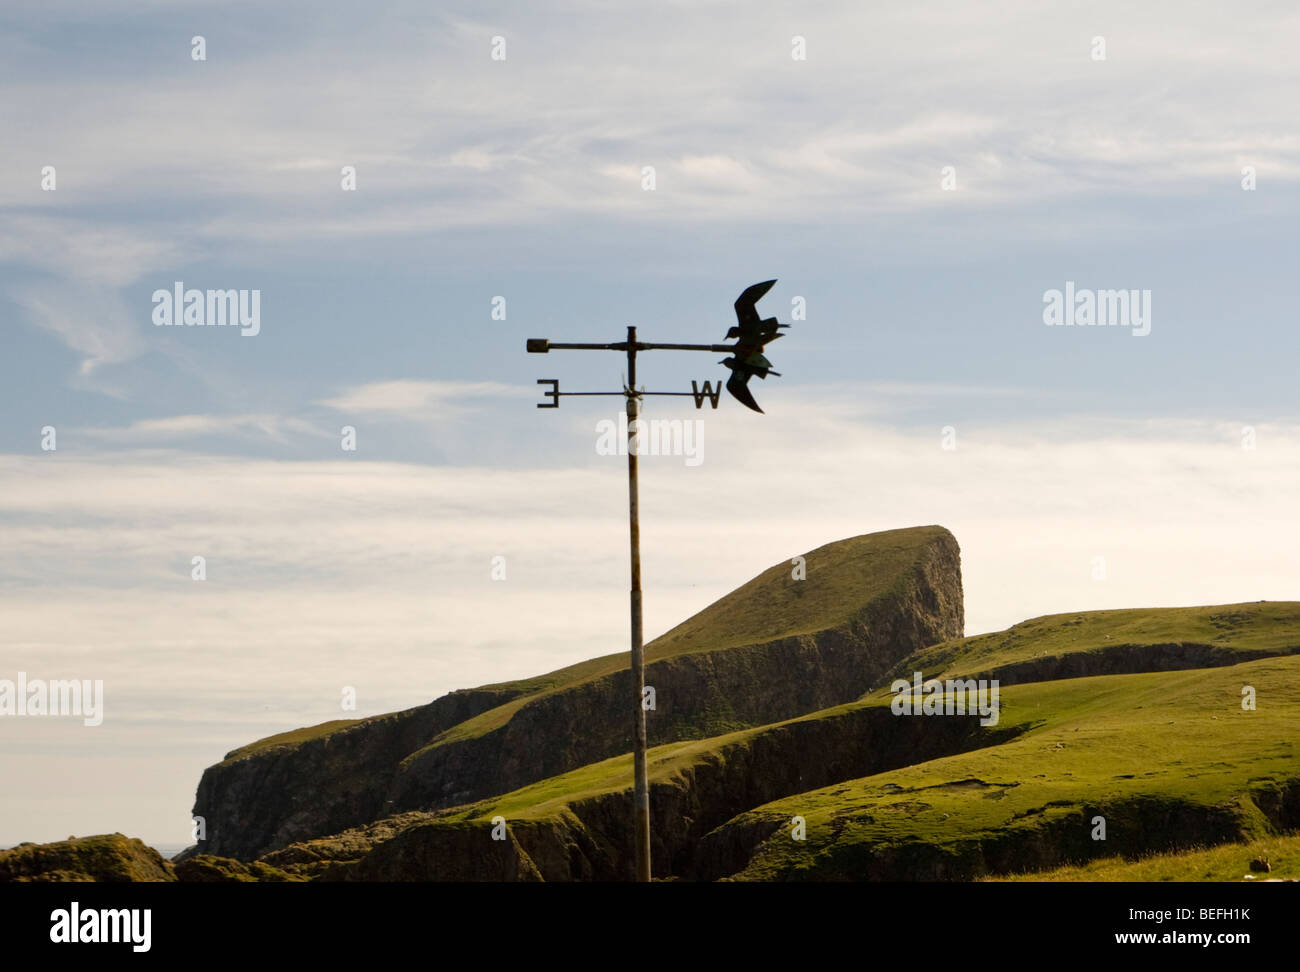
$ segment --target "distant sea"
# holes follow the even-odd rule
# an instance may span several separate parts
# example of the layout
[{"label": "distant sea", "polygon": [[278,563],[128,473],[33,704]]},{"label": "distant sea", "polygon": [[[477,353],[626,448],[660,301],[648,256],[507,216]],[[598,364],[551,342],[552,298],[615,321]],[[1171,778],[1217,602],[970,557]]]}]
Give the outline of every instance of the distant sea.
[{"label": "distant sea", "polygon": [[190,845],[188,844],[172,844],[156,843],[150,845],[162,855],[166,859],[170,859]]}]

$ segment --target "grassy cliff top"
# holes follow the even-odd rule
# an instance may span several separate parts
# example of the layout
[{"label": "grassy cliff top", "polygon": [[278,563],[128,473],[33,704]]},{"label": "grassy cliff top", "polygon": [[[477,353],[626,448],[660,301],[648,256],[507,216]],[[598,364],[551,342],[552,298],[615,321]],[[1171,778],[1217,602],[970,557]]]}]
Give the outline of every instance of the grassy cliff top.
[{"label": "grassy cliff top", "polygon": [[[806,562],[806,582],[793,582],[791,560],[781,561],[644,646],[647,662],[682,654],[756,644],[837,627],[855,617],[867,603],[901,588],[907,581],[907,571],[922,560],[933,542],[946,539],[956,545],[951,533],[941,526],[923,526],[862,535],[829,543],[803,555]],[[554,690],[627,667],[627,651],[620,651],[527,679],[481,686],[489,690],[521,690],[531,695]]]},{"label": "grassy cliff top", "polygon": [[[857,618],[870,603],[888,595],[902,593],[912,581],[912,570],[924,560],[937,542],[957,543],[949,531],[940,526],[924,526],[863,535],[826,544],[804,555],[806,580],[794,581],[791,560],[776,564],[645,646],[646,664],[676,656],[758,644],[835,628]],[[523,689],[526,693],[449,729],[430,744],[429,748],[484,734],[507,723],[518,710],[536,698],[626,669],[629,663],[627,651],[600,657],[529,680],[483,686],[487,689]]]},{"label": "grassy cliff top", "polygon": [[[1262,659],[1220,668],[1091,677],[1012,686],[1001,691],[1002,720],[1034,720],[1034,729],[1008,742],[788,797],[736,818],[785,823],[798,814],[806,819],[807,841],[794,842],[784,827],[762,842],[740,877],[748,879],[853,878],[869,874],[872,857],[923,844],[955,856],[982,842],[1033,841],[1051,826],[1083,827],[1094,813],[1106,815],[1111,844],[1175,837],[1192,843],[1198,835],[1187,826],[1166,836],[1143,815],[1155,809],[1162,819],[1192,821],[1220,812],[1236,819],[1242,834],[1265,836],[1270,827],[1252,795],[1300,781],[1300,743],[1293,741],[1300,718],[1300,655]],[[1259,695],[1256,711],[1242,710],[1242,685],[1251,685]]]},{"label": "grassy cliff top", "polygon": [[[908,854],[957,863],[979,875],[985,850],[1004,851],[1008,845],[1047,848],[1099,812],[1108,818],[1111,844],[1095,846],[1079,838],[1102,861],[1061,872],[1070,879],[1122,879],[1131,866],[1112,855],[1164,853],[1171,826],[1186,851],[1154,859],[1140,873],[1225,875],[1240,868],[1241,848],[1221,853],[1212,846],[1224,840],[1271,840],[1286,788],[1300,786],[1300,655],[1291,652],[1300,635],[1300,605],[1260,603],[1196,608],[1093,612],[1036,619],[1007,631],[935,646],[943,665],[925,668],[926,675],[976,672],[1048,652],[1073,652],[1104,673],[1106,658],[1092,654],[1098,644],[1176,645],[1206,643],[1229,649],[1213,666],[1121,674],[1083,674],[1003,686],[997,734],[976,748],[813,789],[750,809],[738,793],[729,827],[740,841],[755,840],[738,878],[809,879],[879,876]],[[853,702],[765,726],[654,747],[647,753],[650,782],[689,785],[705,767],[759,767],[789,739],[785,759],[845,758],[834,749],[801,749],[797,739],[832,740],[887,719],[910,719],[918,730],[947,728],[951,717],[891,716],[891,694],[883,691]],[[509,793],[431,814],[410,815],[421,826],[481,824],[499,814],[510,820],[577,824],[605,798],[628,793],[631,785],[632,761],[627,753],[548,778]],[[796,815],[806,819],[807,841],[791,841],[787,823]],[[1242,688],[1249,685],[1256,694],[1256,709],[1242,710]],[[1155,659],[1181,665],[1179,653],[1157,653]],[[1288,849],[1278,845],[1273,862],[1290,861]],[[804,735],[797,723],[829,723]],[[1252,659],[1246,651],[1272,651],[1275,656]]]},{"label": "grassy cliff top", "polygon": [[[1228,843],[1216,847],[1161,854],[1146,855],[1132,861],[1119,857],[1102,858],[1079,866],[1068,866],[1050,870],[983,878],[987,881],[1093,882],[1212,882],[1263,880],[1300,881],[1300,836],[1270,836],[1247,842]],[[1267,863],[1268,870],[1251,866],[1257,862]]]},{"label": "grassy cliff top", "polygon": [[[1233,799],[1255,783],[1300,778],[1300,752],[1287,740],[1300,720],[1300,656],[1292,655],[1211,668],[1071,678],[1003,687],[1000,730],[1023,729],[1023,735],[992,747],[793,797],[753,812],[774,817],[802,814],[811,824],[818,813],[829,820],[878,799],[899,825],[891,834],[896,840],[965,839],[971,832],[1006,825],[1004,808],[1021,813],[1030,823],[1076,809],[1087,800],[1141,796],[1207,802]],[[1059,615],[1018,624],[1012,645],[1002,646],[1007,632],[954,641],[932,649],[944,662],[924,669],[926,676],[972,672],[1044,652],[1088,651],[1108,634],[1122,643],[1178,644],[1201,640],[1238,649],[1288,653],[1300,638],[1300,605],[1289,602]],[[631,756],[623,755],[569,771],[504,795],[445,812],[456,819],[536,819],[563,812],[568,805],[630,787]],[[725,761],[760,736],[797,722],[835,718],[862,707],[887,708],[893,696],[885,688],[864,699],[782,722],[705,739],[666,744],[648,751],[648,770],[652,781],[682,776],[703,763]],[[1261,698],[1258,711],[1241,711],[1241,686],[1254,684]],[[769,861],[769,870],[790,866],[787,859]],[[913,811],[922,805],[936,813],[918,817]],[[962,646],[972,646],[973,658],[961,655]],[[876,827],[872,840],[887,833]]]},{"label": "grassy cliff top", "polygon": [[1176,608],[1121,609],[1049,615],[1025,621],[1005,630],[944,642],[913,654],[895,666],[889,677],[910,678],[914,671],[922,671],[924,678],[974,675],[1022,662],[1133,645],[1203,645],[1248,656],[1252,653],[1285,654],[1300,651],[1300,602],[1260,602]]},{"label": "grassy cliff top", "polygon": [[[855,618],[871,601],[906,588],[912,568],[923,561],[934,543],[946,541],[956,546],[951,534],[942,526],[924,526],[868,534],[829,543],[805,554],[806,581],[794,582],[791,561],[779,562],[645,646],[647,663],[683,654],[745,646],[834,628]],[[530,678],[481,686],[478,690],[519,693],[514,699],[453,727],[438,738],[437,745],[482,734],[502,725],[529,700],[620,671],[628,667],[628,652],[620,651]],[[386,714],[359,720],[336,720],[263,738],[230,752],[225,763],[279,747],[295,747],[303,742],[390,717]]]},{"label": "grassy cliff top", "polygon": [[[1300,718],[1300,655],[1256,660],[1219,668],[1087,677],[1002,688],[999,730],[1022,730],[990,746],[808,791],[741,813],[728,826],[762,820],[782,825],[758,849],[739,878],[762,880],[861,877],[867,857],[878,851],[927,844],[953,856],[983,839],[1033,841],[1038,829],[1104,811],[1114,841],[1140,831],[1143,842],[1164,836],[1140,815],[1153,805],[1165,819],[1222,811],[1236,819],[1242,834],[1263,840],[1271,830],[1252,795],[1300,781],[1300,743],[1291,741]],[[510,820],[538,820],[566,815],[578,803],[631,788],[631,756],[622,754],[484,801],[436,814],[448,824],[488,820],[499,814]],[[702,763],[726,761],[762,735],[799,721],[832,718],[862,707],[889,708],[886,698],[851,703],[774,725],[652,748],[647,755],[651,783],[689,775]],[[792,842],[787,824],[796,814],[806,820],[807,840]],[[1256,711],[1241,709],[1241,688],[1248,683],[1259,693]],[[1232,869],[1238,867],[1236,855],[1223,858]]]},{"label": "grassy cliff top", "polygon": [[331,733],[365,721],[361,719],[342,719],[335,720],[309,727],[300,728],[266,737],[232,751],[226,755],[224,762],[232,762],[257,752],[269,750],[278,747],[292,747],[311,739],[327,735]]}]

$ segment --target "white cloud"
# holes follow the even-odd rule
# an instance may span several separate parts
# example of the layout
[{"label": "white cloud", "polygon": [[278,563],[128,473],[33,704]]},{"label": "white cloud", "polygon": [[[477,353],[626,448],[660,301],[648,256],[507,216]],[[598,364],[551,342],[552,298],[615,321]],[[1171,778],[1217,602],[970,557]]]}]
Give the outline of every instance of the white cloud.
[{"label": "white cloud", "polygon": [[[470,661],[475,643],[509,644],[520,637],[518,617],[527,616],[532,644],[542,629],[561,632],[553,662],[572,661],[572,644],[619,643],[618,610],[601,610],[591,598],[621,603],[625,489],[621,461],[572,470],[530,470],[525,479],[488,468],[449,469],[374,462],[274,462],[140,454],[3,458],[0,464],[7,541],[0,564],[19,589],[0,599],[0,617],[11,641],[67,646],[112,641],[152,644],[148,629],[184,630],[188,614],[211,605],[214,645],[268,640],[308,647],[319,627],[341,646],[367,629],[412,646],[434,637],[456,658],[439,690],[531,673],[506,651],[489,666]],[[754,417],[737,409],[705,414],[705,462],[696,469],[668,457],[642,460],[649,627],[661,631],[774,562],[840,536],[936,521],[953,529],[964,549],[970,631],[1001,627],[1037,613],[1109,606],[1205,602],[1292,596],[1297,530],[1288,514],[1300,473],[1300,429],[1259,426],[1257,451],[1242,451],[1237,425],[1116,421],[1071,431],[1048,425],[959,430],[957,451],[941,450],[938,431],[912,435],[861,422],[850,403],[787,404],[754,435]],[[758,521],[736,507],[756,481],[771,501]],[[188,580],[189,557],[209,555],[211,580],[201,591]],[[487,560],[500,552],[513,564],[507,584],[488,583]],[[1089,565],[1096,554],[1108,558],[1110,580],[1092,582]],[[29,613],[34,598],[63,606],[49,615]],[[173,430],[196,432],[211,426],[180,416]],[[155,605],[144,618],[129,607],[134,600]],[[489,607],[502,598],[519,608],[503,613]],[[326,622],[332,604],[352,617]]]},{"label": "white cloud", "polygon": [[462,409],[465,400],[518,396],[521,390],[517,387],[495,382],[440,381],[422,380],[392,380],[369,383],[346,389],[341,394],[317,403],[342,412],[381,413],[428,421],[435,412],[445,418],[447,409]]},{"label": "white cloud", "polygon": [[140,228],[118,225],[97,225],[87,220],[45,216],[16,216],[0,221],[0,260],[29,271],[38,271],[44,278],[17,285],[10,291],[14,300],[26,313],[27,323],[50,333],[71,350],[82,356],[78,372],[87,377],[104,365],[118,364],[135,358],[147,348],[140,333],[149,320],[148,309],[133,313],[122,299],[121,288],[140,279],[147,272],[185,258],[191,249],[188,244],[162,240]]},{"label": "white cloud", "polygon": [[[748,18],[767,29],[736,33],[730,6],[697,6],[671,19],[634,6],[558,25],[526,11],[511,21],[509,60],[490,62],[487,41],[501,25],[430,17],[358,26],[351,19],[328,21],[293,48],[223,55],[199,66],[183,62],[167,85],[129,75],[8,84],[1,112],[19,171],[61,164],[60,197],[221,202],[222,216],[175,221],[184,241],[274,240],[422,231],[451,226],[521,224],[554,217],[632,212],[661,222],[859,216],[886,211],[907,212],[960,201],[1002,206],[1100,191],[1197,193],[1239,157],[1256,158],[1275,180],[1300,178],[1300,143],[1279,129],[1275,106],[1294,102],[1299,81],[1275,66],[1288,58],[1296,18],[1285,6],[1255,10],[1247,23],[1231,12],[1167,3],[1132,11],[1116,2],[1062,15],[1027,4],[967,10],[925,3],[890,9],[835,6],[791,14],[782,6],[758,4]],[[636,178],[600,178],[600,173],[636,173],[647,163],[679,170],[658,189],[676,203],[647,207]],[[41,196],[33,182],[0,185],[0,203],[29,205]],[[353,200],[339,193],[338,168],[357,164],[361,190]],[[964,193],[939,195],[937,170],[956,165]],[[1088,43],[1097,31],[1109,34],[1109,60],[1091,62]],[[789,36],[808,37],[809,61],[790,61]],[[238,145],[240,152],[213,157],[212,145]],[[211,80],[234,55],[238,68]],[[484,138],[484,117],[501,136]]]},{"label": "white cloud", "polygon": [[269,414],[227,415],[196,415],[190,414],[157,419],[140,420],[123,427],[86,428],[79,431],[93,438],[108,442],[139,445],[170,441],[180,441],[209,436],[234,436],[286,442],[290,434],[332,438],[332,435],[300,419]]},{"label": "white cloud", "polygon": [[135,357],[143,347],[136,324],[117,292],[110,289],[90,289],[65,281],[61,283],[34,283],[15,288],[12,294],[14,301],[26,311],[28,322],[53,335],[67,347],[82,356],[78,371],[83,376],[89,376],[102,365],[119,363]]},{"label": "white cloud", "polygon": [[163,238],[146,228],[122,223],[97,223],[84,218],[37,215],[8,215],[0,225],[0,260],[64,277],[87,287],[100,288],[106,293],[134,282],[156,268],[184,261],[192,252],[185,242]]}]

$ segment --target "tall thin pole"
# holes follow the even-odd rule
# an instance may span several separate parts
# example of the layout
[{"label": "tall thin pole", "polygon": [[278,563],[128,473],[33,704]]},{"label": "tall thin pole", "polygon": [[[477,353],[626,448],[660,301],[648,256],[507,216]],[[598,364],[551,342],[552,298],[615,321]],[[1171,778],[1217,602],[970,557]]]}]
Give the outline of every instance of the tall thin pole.
[{"label": "tall thin pole", "polygon": [[636,880],[642,882],[651,881],[649,804],[646,755],[647,745],[646,719],[644,705],[644,667],[639,521],[637,435],[639,407],[635,390],[636,374],[636,328],[629,325],[627,342],[628,376],[627,401],[630,547],[631,555],[631,657],[634,691],[634,833]]},{"label": "tall thin pole", "polygon": [[707,380],[701,392],[693,380],[691,392],[636,391],[636,358],[638,351],[661,350],[684,350],[726,353],[732,356],[722,362],[734,372],[725,387],[747,408],[762,412],[745,386],[750,376],[778,375],[760,354],[765,345],[781,336],[776,318],[760,319],[755,304],[777,281],[769,280],[748,287],[734,303],[738,324],[727,333],[736,339],[736,344],[638,343],[635,326],[628,326],[626,343],[551,342],[548,338],[528,338],[526,352],[544,354],[554,350],[593,350],[624,351],[627,356],[627,383],[621,392],[560,392],[558,379],[538,379],[538,384],[552,387],[542,395],[552,401],[537,403],[538,408],[558,408],[562,396],[596,396],[624,394],[626,400],[629,502],[631,659],[634,721],[633,755],[634,759],[633,823],[636,881],[649,882],[652,876],[645,701],[645,674],[639,526],[638,455],[639,404],[641,395],[691,395],[698,410],[707,396],[716,410],[721,383],[715,391]]}]

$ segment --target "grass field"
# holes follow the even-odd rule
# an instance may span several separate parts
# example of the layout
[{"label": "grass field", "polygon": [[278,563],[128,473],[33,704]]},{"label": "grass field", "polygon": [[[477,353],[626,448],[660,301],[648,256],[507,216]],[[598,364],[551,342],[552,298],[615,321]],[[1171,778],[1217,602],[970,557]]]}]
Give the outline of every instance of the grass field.
[{"label": "grass field", "polygon": [[1151,609],[1126,609],[1051,615],[1029,620],[1002,631],[944,642],[916,653],[896,666],[891,675],[909,678],[913,671],[922,671],[925,677],[953,677],[998,669],[1024,662],[1079,653],[1097,654],[1122,646],[1202,645],[1241,655],[1300,653],[1300,602],[1258,602],[1225,605]]},{"label": "grass field", "polygon": [[[995,745],[793,795],[758,808],[738,808],[736,818],[711,835],[757,823],[772,833],[756,845],[737,877],[756,880],[895,878],[902,862],[912,861],[918,878],[977,878],[991,873],[1046,869],[1067,879],[1077,872],[1056,870],[1062,863],[1087,863],[1078,880],[1102,880],[1106,868],[1137,867],[1114,860],[1231,841],[1275,839],[1284,789],[1300,785],[1300,656],[1278,656],[1214,668],[1074,678],[1002,688],[998,729],[1021,733]],[[581,802],[626,791],[631,773],[630,756],[620,756],[557,776],[499,797],[446,812],[449,820],[540,819],[569,813]],[[857,708],[888,708],[889,698],[877,692],[870,698],[781,723],[707,739],[655,747],[649,754],[651,782],[687,778],[696,767],[733,758],[765,735],[806,720],[841,718]],[[1296,605],[1271,605],[1252,612],[1207,607],[1180,612],[1199,636],[1214,617],[1245,615],[1234,626],[1238,644],[1285,649],[1295,638],[1283,619],[1296,616]],[[1141,618],[1129,612],[1105,612],[1088,627],[1094,632],[1142,633],[1162,641],[1180,636],[1177,617]],[[1068,651],[1056,619],[1040,626],[1054,651]],[[805,820],[806,840],[792,840],[790,823],[797,816]],[[1256,691],[1256,709],[1242,710],[1243,685]],[[1105,841],[1092,839],[1096,816],[1106,819]],[[1152,875],[1178,866],[1152,860]],[[1233,870],[1235,858],[1223,857],[1216,865]],[[972,671],[953,659],[949,672]],[[1290,858],[1279,849],[1277,863],[1285,869]],[[959,716],[898,716],[916,719],[963,718]],[[1031,644],[1017,644],[1016,651],[1034,651]]]},{"label": "grass field", "polygon": [[[693,856],[683,873],[748,880],[1115,880],[1160,881],[1243,880],[1252,859],[1267,857],[1273,868],[1253,880],[1296,876],[1300,844],[1300,603],[1256,602],[1206,607],[1092,612],[1036,618],[1002,632],[945,642],[908,657],[895,672],[953,679],[1012,668],[1022,679],[1040,671],[1068,672],[1067,676],[1001,685],[998,724],[981,730],[975,716],[892,715],[889,684],[850,703],[770,725],[652,748],[648,757],[652,794],[675,795],[701,826],[673,854]],[[430,814],[417,813],[400,826],[463,828],[484,825],[498,815],[521,825],[522,840],[557,834],[560,847],[616,848],[631,780],[631,757],[622,755],[574,769],[503,795]],[[836,622],[834,603],[795,604],[780,564],[657,641],[656,658],[720,644],[715,626],[736,626],[736,642]],[[586,663],[526,683],[537,692],[555,691],[626,661],[621,655]],[[852,772],[873,761],[852,744],[864,739],[903,747],[886,772]],[[457,727],[457,732],[484,732],[508,717],[519,699]],[[765,599],[775,604],[771,618],[744,626],[740,617],[762,612]],[[774,790],[745,775],[783,777]],[[896,576],[907,570],[905,551],[882,552],[898,558]],[[941,756],[915,742],[939,737]],[[809,578],[821,565],[814,552],[808,556]],[[1254,696],[1254,709],[1242,708],[1246,687]]]},{"label": "grass field", "polygon": [[[1300,656],[1258,660],[1225,668],[1094,677],[1009,687],[1001,692],[1004,717],[1033,720],[1034,729],[1004,744],[797,795],[756,809],[744,816],[782,825],[756,851],[740,876],[750,879],[848,878],[884,875],[896,859],[914,859],[934,877],[978,877],[1005,861],[1100,856],[1117,847],[1125,855],[1269,834],[1274,825],[1265,811],[1285,786],[1300,782],[1300,754],[1295,729],[1300,723]],[[806,819],[807,840],[794,841],[783,825],[797,815]],[[1257,710],[1243,712],[1241,689],[1247,683],[1257,690]],[[1106,840],[1091,839],[1094,816],[1106,817]]]},{"label": "grass field", "polygon": [[[1207,849],[1190,850],[1180,853],[1151,855],[1135,861],[1115,857],[1099,859],[1079,867],[1064,867],[1046,871],[984,879],[989,881],[1106,882],[1214,882],[1279,879],[1300,882],[1300,836],[1278,836],[1263,838],[1246,843],[1231,843]],[[1270,871],[1252,871],[1251,863],[1258,860],[1269,862]]]}]

